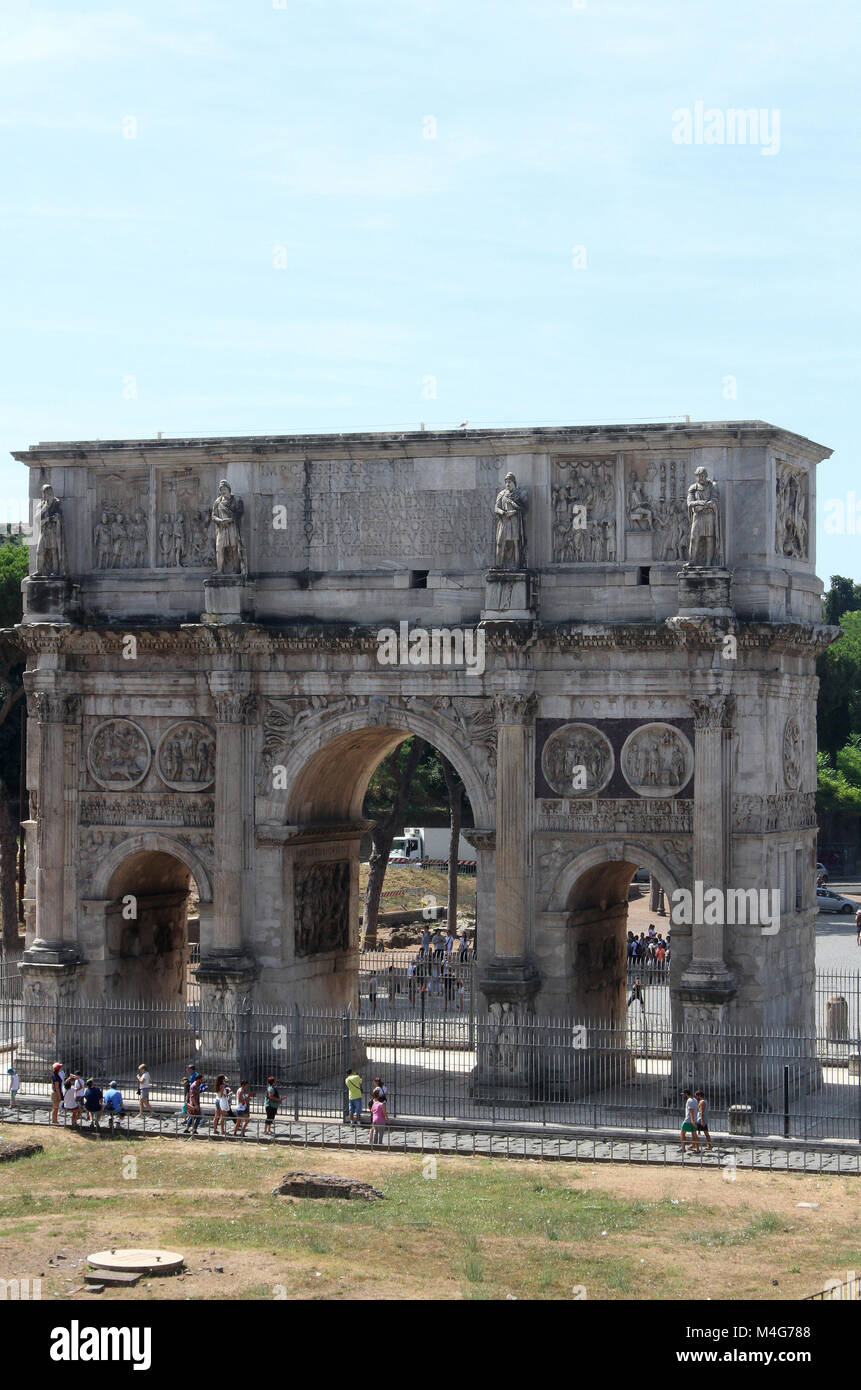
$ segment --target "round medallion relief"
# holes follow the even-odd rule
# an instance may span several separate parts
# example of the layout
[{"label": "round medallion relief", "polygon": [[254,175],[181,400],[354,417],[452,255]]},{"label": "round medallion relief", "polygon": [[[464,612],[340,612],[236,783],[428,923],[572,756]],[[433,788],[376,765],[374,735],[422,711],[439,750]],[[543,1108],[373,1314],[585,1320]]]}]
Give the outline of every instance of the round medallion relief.
[{"label": "round medallion relief", "polygon": [[162,781],[171,789],[191,792],[202,791],[213,783],[215,772],[215,735],[209,727],[202,723],[188,720],[174,724],[167,729],[159,741],[156,754],[156,769]]},{"label": "round medallion relief", "polygon": [[800,725],[796,716],[792,715],[786,720],[783,739],[783,759],[784,779],[787,787],[792,790],[797,790],[801,783],[802,771],[802,742]]},{"label": "round medallion relief", "polygon": [[622,773],[632,790],[645,797],[669,798],[681,792],[690,780],[694,765],[693,750],[688,740],[674,726],[664,723],[652,723],[634,730],[625,741],[620,757]]},{"label": "round medallion relief", "polygon": [[128,790],[143,781],[149,769],[152,755],[150,744],[144,731],[133,721],[123,718],[113,718],[102,722],[93,732],[87,750],[87,765],[94,780],[107,790]]},{"label": "round medallion relief", "polygon": [[611,779],[615,764],[612,747],[606,736],[593,726],[572,722],[553,732],[545,743],[541,758],[542,771],[547,782],[558,795],[566,797],[593,797],[598,795]]}]

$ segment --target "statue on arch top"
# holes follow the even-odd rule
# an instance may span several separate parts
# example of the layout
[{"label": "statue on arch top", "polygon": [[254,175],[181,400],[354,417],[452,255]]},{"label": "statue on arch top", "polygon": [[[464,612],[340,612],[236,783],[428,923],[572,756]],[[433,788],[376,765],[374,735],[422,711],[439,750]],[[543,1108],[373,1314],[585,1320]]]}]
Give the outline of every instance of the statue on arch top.
[{"label": "statue on arch top", "polygon": [[63,532],[62,509],[59,501],[55,496],[50,483],[42,486],[42,496],[36,511],[37,546],[36,559],[36,576],[45,578],[62,576],[65,571],[65,553]]},{"label": "statue on arch top", "polygon": [[721,564],[720,506],[717,485],[709,478],[707,469],[701,465],[695,471],[695,482],[689,487],[687,495],[687,508],[690,525],[689,558],[688,567],[715,567]]},{"label": "statue on arch top", "polygon": [[247,578],[247,564],[240,531],[240,520],[244,510],[242,500],[233,494],[229,484],[225,479],[219,483],[219,492],[212,504],[211,517],[216,529],[215,543],[217,571],[219,575],[237,573]]},{"label": "statue on arch top", "polygon": [[498,569],[518,571],[524,569],[526,556],[525,515],[526,498],[522,491],[518,489],[515,475],[509,471],[505,478],[505,487],[498,493],[494,506],[494,514],[496,518],[495,561]]}]

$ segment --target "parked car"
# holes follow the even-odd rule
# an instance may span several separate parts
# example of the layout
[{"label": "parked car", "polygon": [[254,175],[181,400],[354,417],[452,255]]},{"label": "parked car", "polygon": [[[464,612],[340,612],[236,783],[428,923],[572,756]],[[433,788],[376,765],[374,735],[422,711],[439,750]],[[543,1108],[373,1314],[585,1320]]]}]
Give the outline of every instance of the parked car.
[{"label": "parked car", "polygon": [[816,891],[817,910],[821,912],[830,912],[847,914],[855,912],[860,904],[829,889],[821,888]]},{"label": "parked car", "polygon": [[817,862],[816,867],[817,880],[820,876],[826,884],[829,880],[829,872],[825,865],[820,862]]}]

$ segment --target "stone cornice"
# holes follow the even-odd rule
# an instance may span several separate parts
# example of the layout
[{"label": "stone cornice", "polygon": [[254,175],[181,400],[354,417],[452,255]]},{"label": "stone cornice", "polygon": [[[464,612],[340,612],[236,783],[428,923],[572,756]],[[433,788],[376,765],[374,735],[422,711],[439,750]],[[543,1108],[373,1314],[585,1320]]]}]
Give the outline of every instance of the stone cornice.
[{"label": "stone cornice", "polygon": [[44,442],[13,453],[14,458],[32,468],[107,463],[113,468],[126,463],[140,468],[142,462],[175,466],[178,461],[226,462],[229,457],[247,460],[293,455],[329,458],[359,454],[411,457],[455,453],[459,455],[539,451],[611,451],[658,447],[688,448],[771,444],[817,462],[829,457],[833,451],[804,437],[761,420],[734,421],[645,423],[544,427],[423,430],[396,432],[294,435],[276,435]]},{"label": "stone cornice", "polygon": [[[347,624],[294,624],[271,628],[249,623],[220,626],[193,624],[136,627],[132,622],[125,625],[90,627],[44,624],[23,625],[4,630],[29,657],[42,654],[122,656],[127,635],[134,634],[139,652],[237,655],[242,656],[287,654],[307,651],[374,655],[378,650],[378,628]],[[661,622],[601,624],[597,623],[506,623],[504,632],[487,631],[487,647],[492,650],[566,652],[574,650],[667,650],[713,648],[722,644],[729,633],[736,637],[740,649],[806,653],[818,657],[840,634],[840,628],[810,623],[784,622],[767,623],[725,619],[673,617]]]}]

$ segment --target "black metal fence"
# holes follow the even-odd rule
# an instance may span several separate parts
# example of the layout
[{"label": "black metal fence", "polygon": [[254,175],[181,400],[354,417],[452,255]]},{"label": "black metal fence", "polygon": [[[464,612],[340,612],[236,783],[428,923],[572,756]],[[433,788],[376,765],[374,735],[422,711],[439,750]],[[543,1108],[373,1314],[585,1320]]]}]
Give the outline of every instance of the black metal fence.
[{"label": "black metal fence", "polygon": [[254,1008],[246,1010],[116,1000],[67,1005],[35,1003],[8,996],[0,1000],[0,1088],[8,1066],[14,1065],[22,1080],[22,1093],[47,1095],[53,1062],[103,1083],[116,1079],[128,1100],[134,1101],[137,1065],[144,1062],[152,1077],[152,1101],[180,1107],[187,1067],[201,1071],[209,1083],[222,1071],[235,1089],[241,1079],[252,1083],[258,1112],[268,1076],[275,1076],[289,1117],[340,1118],[347,1098],[343,1080],[352,1065],[360,1069],[367,1098],[377,1075],[388,1088],[390,1114],[402,1120],[538,1126],[635,1128],[646,1132],[679,1129],[683,1111],[682,1090],[702,1091],[709,1103],[712,1129],[718,1133],[861,1141],[861,1042],[856,1035],[823,1061],[819,1035],[675,1029],[632,1012],[623,1024],[492,1014],[393,1015],[386,1019],[339,1013]]}]

